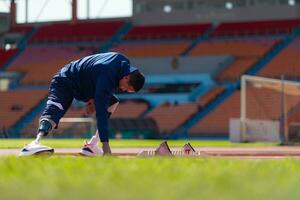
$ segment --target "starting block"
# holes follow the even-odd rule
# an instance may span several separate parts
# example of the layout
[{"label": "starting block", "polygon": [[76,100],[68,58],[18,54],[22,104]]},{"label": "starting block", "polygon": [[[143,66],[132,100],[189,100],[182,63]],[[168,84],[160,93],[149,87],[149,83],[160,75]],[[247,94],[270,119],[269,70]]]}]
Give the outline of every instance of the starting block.
[{"label": "starting block", "polygon": [[185,144],[182,148],[181,150],[172,151],[169,147],[166,140],[164,142],[160,144],[158,148],[155,150],[142,151],[137,155],[140,157],[144,157],[163,156],[199,156],[200,154],[200,152],[195,151],[195,150],[190,143]]}]

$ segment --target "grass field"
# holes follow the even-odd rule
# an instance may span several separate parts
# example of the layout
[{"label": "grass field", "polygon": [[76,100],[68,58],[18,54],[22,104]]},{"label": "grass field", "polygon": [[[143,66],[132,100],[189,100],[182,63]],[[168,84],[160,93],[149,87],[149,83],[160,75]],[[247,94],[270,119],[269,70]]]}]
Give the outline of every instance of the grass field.
[{"label": "grass field", "polygon": [[[271,143],[243,143],[245,144],[237,143],[232,143],[226,140],[192,140],[188,141],[184,140],[168,140],[168,144],[172,147],[182,147],[185,143],[190,142],[193,146],[198,147],[207,147],[211,146],[216,147],[224,147],[245,146],[274,146],[277,144]],[[112,147],[157,147],[163,140],[111,140],[110,142]],[[84,139],[45,139],[41,141],[45,144],[54,148],[78,148],[82,146],[84,142]],[[26,144],[30,143],[34,139],[0,139],[0,148],[22,148]]]},{"label": "grass field", "polygon": [[[124,158],[114,157],[90,158],[71,156],[54,156],[50,157],[29,157],[25,158],[9,157],[0,157],[0,199],[19,200],[29,200],[38,199],[49,200],[55,199],[64,200],[68,199],[77,200],[81,199],[126,200],[177,200],[220,199],[224,200],[239,199],[247,200],[258,199],[298,199],[300,192],[299,188],[300,182],[300,160],[288,158],[277,160],[214,158]],[[162,141],[158,140],[111,140],[112,147],[155,147]],[[249,144],[233,144],[227,141],[190,141],[195,147],[214,146],[271,146],[276,144],[265,144],[261,143]],[[55,147],[81,147],[83,139],[61,140],[48,139],[43,141],[44,144]],[[32,140],[12,140],[0,139],[0,148],[19,148]],[[170,146],[177,147],[181,146],[188,141],[178,140],[169,142]]]},{"label": "grass field", "polygon": [[175,199],[181,200],[186,199],[190,200],[199,199],[220,199],[224,200],[237,199],[251,200],[256,199],[298,199],[300,195],[299,187],[300,183],[300,160],[287,159],[281,160],[253,160],[198,158],[125,158],[108,157],[104,158],[62,157],[55,156],[51,157],[39,157],[27,158],[5,157],[0,159],[0,199],[18,199],[26,200],[41,199],[45,200],[56,199],[70,199],[74,200],[85,199],[101,199],[105,200],[116,199],[132,200],[136,199],[141,200],[166,200]]}]

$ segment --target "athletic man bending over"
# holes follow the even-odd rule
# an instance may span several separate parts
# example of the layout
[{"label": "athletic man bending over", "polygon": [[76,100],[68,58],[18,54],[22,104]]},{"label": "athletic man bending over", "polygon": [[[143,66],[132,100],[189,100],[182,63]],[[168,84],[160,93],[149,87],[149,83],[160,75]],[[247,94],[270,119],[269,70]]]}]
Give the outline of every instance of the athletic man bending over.
[{"label": "athletic man bending over", "polygon": [[144,85],[145,79],[142,73],[136,68],[131,65],[127,57],[119,53],[111,52],[109,53],[97,54],[85,57],[65,65],[53,78],[50,85],[48,100],[46,107],[40,119],[38,131],[36,139],[21,150],[20,156],[24,156],[36,154],[43,152],[54,152],[53,148],[41,145],[40,141],[43,136],[47,136],[50,131],[58,126],[60,120],[64,115],[70,106],[74,98],[81,101],[88,102],[87,107],[87,111],[91,113],[96,110],[97,126],[98,130],[96,134],[82,149],[80,153],[87,155],[94,155],[99,153],[97,143],[98,145],[99,138],[102,143],[102,149],[104,154],[111,154],[111,150],[109,145],[108,132],[108,118],[115,109],[119,101],[114,94],[115,90],[119,88],[122,91],[131,93],[139,91]]}]

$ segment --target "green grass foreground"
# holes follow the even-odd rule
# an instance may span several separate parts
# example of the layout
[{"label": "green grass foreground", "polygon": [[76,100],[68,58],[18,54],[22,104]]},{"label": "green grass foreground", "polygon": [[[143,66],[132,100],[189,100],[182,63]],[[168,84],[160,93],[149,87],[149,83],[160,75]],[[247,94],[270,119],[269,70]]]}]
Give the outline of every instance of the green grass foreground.
[{"label": "green grass foreground", "polygon": [[[277,144],[271,143],[246,143],[242,144],[238,143],[232,143],[226,140],[189,140],[191,141],[183,140],[168,140],[168,144],[172,147],[182,147],[185,143],[189,142],[195,147],[210,147],[208,146],[217,147],[229,147],[238,146],[238,147],[242,146],[249,147],[254,146],[252,147],[261,146],[274,146]],[[163,140],[111,140],[110,142],[112,147],[157,147]],[[77,148],[81,147],[84,143],[84,139],[45,139],[41,141],[45,145],[50,146],[54,148]],[[26,144],[30,143],[34,139],[0,139],[0,149],[7,148],[22,148]]]},{"label": "green grass foreground", "polygon": [[300,160],[287,159],[281,160],[249,160],[210,158],[120,158],[113,157],[99,158],[89,158],[65,156],[66,157],[55,156],[51,157],[36,157],[26,158],[6,157],[0,158],[0,199],[25,200],[41,199],[46,200],[61,199],[65,200],[98,199],[109,200],[113,199],[122,200],[196,200],[203,199],[224,200],[241,199],[245,200],[262,199],[298,199],[300,195],[299,187],[300,183]]}]

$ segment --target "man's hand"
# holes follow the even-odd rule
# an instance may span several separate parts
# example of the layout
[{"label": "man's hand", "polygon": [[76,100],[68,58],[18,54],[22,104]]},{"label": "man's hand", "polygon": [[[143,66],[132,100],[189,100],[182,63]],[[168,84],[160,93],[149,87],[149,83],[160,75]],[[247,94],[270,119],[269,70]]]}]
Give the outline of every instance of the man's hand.
[{"label": "man's hand", "polygon": [[91,99],[87,102],[86,107],[86,114],[90,115],[95,113],[95,104],[94,99]]},{"label": "man's hand", "polygon": [[109,142],[102,142],[102,146],[103,154],[106,155],[111,155],[112,153],[110,147]]}]

